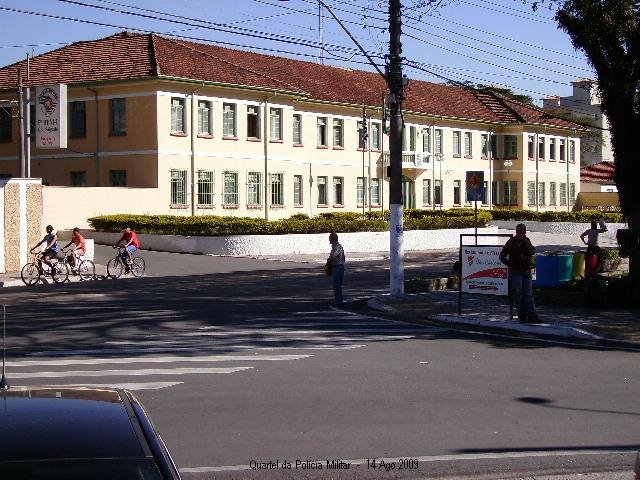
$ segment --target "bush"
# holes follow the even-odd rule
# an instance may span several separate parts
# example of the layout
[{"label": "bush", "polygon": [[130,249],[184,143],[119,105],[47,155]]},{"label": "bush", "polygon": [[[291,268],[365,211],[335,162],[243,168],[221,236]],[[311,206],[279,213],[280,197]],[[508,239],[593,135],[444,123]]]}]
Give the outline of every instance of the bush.
[{"label": "bush", "polygon": [[[136,215],[124,214],[93,217],[88,220],[91,227],[97,231],[118,232],[128,226],[138,233],[195,236],[302,234],[313,233],[377,231],[385,231],[389,229],[388,218],[388,211],[383,212],[365,212],[364,219],[362,214],[357,212],[328,212],[312,218],[305,214],[296,214],[287,219],[270,221],[259,218],[242,217],[196,216],[192,217],[163,215]],[[469,228],[474,226],[474,212],[469,209],[445,210],[441,211],[409,209],[405,211],[404,226],[406,230],[428,230],[448,228]],[[486,226],[492,216],[486,211],[478,211],[479,226]]]},{"label": "bush", "polygon": [[539,212],[528,210],[510,210],[499,208],[490,211],[492,218],[496,220],[524,221],[561,222],[589,223],[592,221],[597,221],[601,219],[608,223],[624,223],[624,218],[622,214],[618,213],[596,211],[578,211],[574,212],[558,211],[554,211]]}]

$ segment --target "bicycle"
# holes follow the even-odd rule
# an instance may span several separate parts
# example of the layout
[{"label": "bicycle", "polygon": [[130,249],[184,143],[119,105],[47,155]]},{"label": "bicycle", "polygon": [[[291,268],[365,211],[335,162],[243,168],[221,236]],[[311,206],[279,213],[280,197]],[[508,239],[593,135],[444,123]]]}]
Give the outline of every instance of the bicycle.
[{"label": "bicycle", "polygon": [[51,261],[53,268],[42,261],[42,253],[36,253],[34,257],[33,261],[26,264],[21,268],[21,280],[27,285],[33,285],[39,282],[42,276],[50,275],[54,283],[61,283],[67,280],[69,273],[68,265],[54,257]]},{"label": "bicycle", "polygon": [[145,271],[145,262],[143,258],[138,256],[133,257],[130,264],[127,264],[128,256],[125,247],[117,247],[119,251],[114,258],[110,259],[107,264],[107,275],[110,277],[115,279],[120,277],[124,273],[128,273],[129,271],[136,277],[140,277],[144,275]]},{"label": "bicycle", "polygon": [[[82,280],[92,280],[95,276],[95,266],[94,262],[88,259],[83,259],[82,256],[76,254],[73,249],[62,250],[63,258],[62,263],[68,265],[70,269],[72,274],[77,274]],[[68,255],[73,254],[75,258],[75,265],[76,269],[75,273],[71,267],[68,261]]]}]

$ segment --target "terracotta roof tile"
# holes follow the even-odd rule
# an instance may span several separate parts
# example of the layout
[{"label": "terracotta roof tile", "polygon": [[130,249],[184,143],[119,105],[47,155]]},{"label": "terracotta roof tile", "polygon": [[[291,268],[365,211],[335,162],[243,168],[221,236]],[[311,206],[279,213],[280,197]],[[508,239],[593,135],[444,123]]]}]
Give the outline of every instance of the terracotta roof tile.
[{"label": "terracotta roof tile", "polygon": [[[166,38],[157,35],[122,32],[102,39],[75,43],[33,58],[30,65],[30,86],[57,83],[77,84],[134,78],[177,78],[274,90],[305,96],[312,100],[353,105],[379,106],[387,90],[386,83],[378,73],[337,67],[247,51],[229,49],[213,45]],[[502,124],[515,123],[530,123],[569,128],[581,128],[571,122],[554,118],[542,110],[487,92],[480,92],[460,87],[413,80],[407,90],[405,111],[440,117],[457,118]],[[25,61],[0,68],[0,89],[12,89],[16,87],[18,66],[25,67]]]},{"label": "terracotta roof tile", "polygon": [[609,184],[615,183],[615,164],[612,162],[600,162],[580,169],[580,177],[582,182],[600,183]]}]

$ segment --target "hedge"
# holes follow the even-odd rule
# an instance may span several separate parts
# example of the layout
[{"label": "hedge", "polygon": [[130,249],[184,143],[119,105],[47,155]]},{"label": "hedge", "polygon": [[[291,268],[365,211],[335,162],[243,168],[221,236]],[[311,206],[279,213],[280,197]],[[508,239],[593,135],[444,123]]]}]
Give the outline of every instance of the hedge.
[{"label": "hedge", "polygon": [[[351,212],[328,212],[312,218],[304,214],[297,214],[287,219],[270,221],[258,218],[223,216],[203,216],[135,215],[123,214],[92,217],[88,219],[90,226],[97,231],[110,232],[119,232],[128,226],[138,233],[195,236],[253,235],[260,234],[269,235],[299,233],[297,234],[339,232],[384,231],[389,230],[388,217],[380,212],[365,212],[364,219],[361,213]],[[427,230],[449,228],[469,228],[474,226],[475,217],[472,210],[466,209],[436,211],[409,209],[405,211],[404,226],[406,230]],[[484,227],[492,219],[488,211],[478,211],[479,226]]]},{"label": "hedge", "polygon": [[499,208],[501,209],[492,209],[490,212],[493,219],[498,220],[521,221],[561,222],[588,223],[602,219],[608,223],[626,223],[622,213],[602,212],[597,210],[587,211],[552,211],[540,212],[528,210],[511,210]]}]

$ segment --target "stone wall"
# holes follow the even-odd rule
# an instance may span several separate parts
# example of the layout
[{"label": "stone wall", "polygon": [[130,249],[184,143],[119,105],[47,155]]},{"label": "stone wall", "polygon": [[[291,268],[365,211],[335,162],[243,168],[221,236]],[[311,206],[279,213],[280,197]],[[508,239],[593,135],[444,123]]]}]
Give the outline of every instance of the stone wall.
[{"label": "stone wall", "polygon": [[20,270],[23,264],[27,262],[29,249],[42,238],[42,187],[40,179],[12,179],[0,182],[0,212],[3,222],[0,228],[0,273],[9,272],[16,272]]}]

